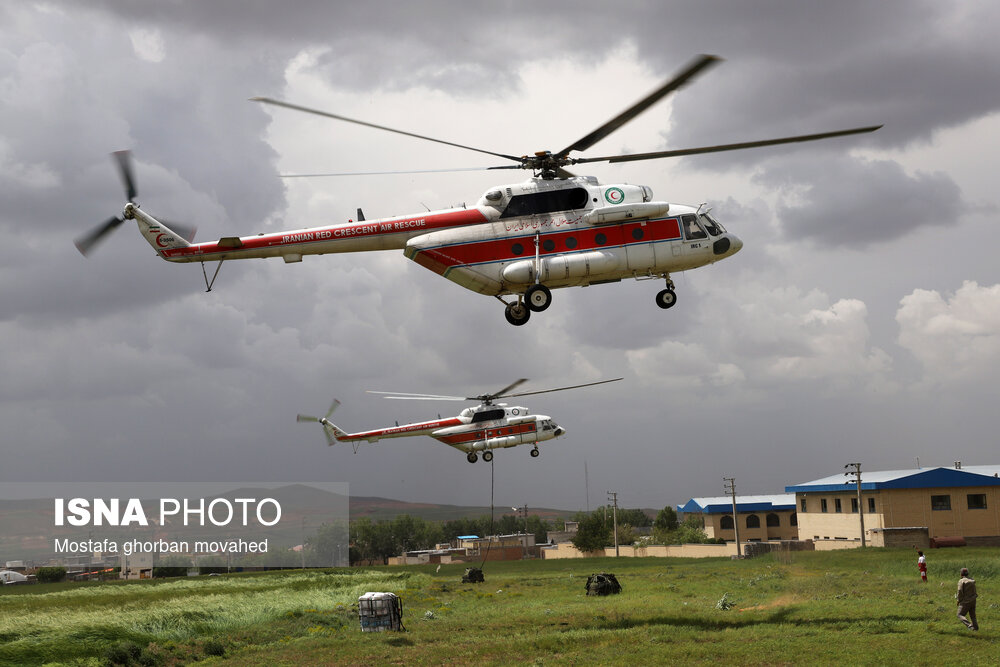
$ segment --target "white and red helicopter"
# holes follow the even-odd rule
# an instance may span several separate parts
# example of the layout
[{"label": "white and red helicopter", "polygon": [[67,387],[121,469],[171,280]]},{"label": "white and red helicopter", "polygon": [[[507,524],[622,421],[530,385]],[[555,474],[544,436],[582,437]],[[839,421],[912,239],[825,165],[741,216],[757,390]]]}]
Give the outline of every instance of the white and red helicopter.
[{"label": "white and red helicopter", "polygon": [[361,443],[373,443],[381,439],[427,435],[466,453],[467,460],[471,463],[478,461],[480,451],[485,462],[493,460],[493,450],[514,447],[525,444],[534,444],[530,452],[532,457],[539,457],[538,443],[562,436],[566,431],[549,416],[530,413],[527,407],[509,406],[505,403],[494,403],[495,399],[526,396],[598,385],[622,380],[618,378],[577,385],[529,392],[509,393],[528,380],[523,378],[496,392],[469,397],[374,391],[367,393],[386,394],[385,398],[401,400],[480,401],[478,406],[465,408],[458,416],[407,424],[352,433],[348,433],[328,420],[340,403],[336,399],[324,417],[298,414],[297,422],[317,422],[322,426],[328,445],[332,446],[339,442],[351,442],[356,453]]},{"label": "white and red helicopter", "polygon": [[[268,98],[252,100],[495,156],[515,163],[482,169],[531,169],[535,175],[527,181],[489,188],[475,205],[367,221],[359,207],[356,222],[192,243],[192,235],[170,227],[139,209],[128,152],[116,153],[128,200],[120,217],[113,217],[75,243],[85,255],[107,234],[126,220],[135,220],[143,236],[163,260],[201,263],[207,290],[211,290],[224,260],[282,257],[286,263],[300,262],[305,255],[402,249],[408,259],[470,290],[495,297],[505,304],[505,318],[513,325],[525,325],[531,313],[545,310],[552,303],[551,289],[616,282],[626,278],[665,280],[665,288],[656,295],[657,306],[670,309],[677,301],[671,274],[704,266],[732,256],[742,248],[742,241],[723,227],[703,206],[695,207],[654,200],[649,186],[599,183],[595,177],[573,175],[566,166],[596,162],[618,163],[761,147],[872,132],[882,125],[743,143],[600,157],[570,157],[571,152],[586,150],[715,63],[720,59],[705,54],[637,103],[581,139],[555,153],[544,151],[518,157],[445,141]],[[218,262],[211,280],[205,270],[205,262]],[[300,174],[306,176],[358,174]]]}]

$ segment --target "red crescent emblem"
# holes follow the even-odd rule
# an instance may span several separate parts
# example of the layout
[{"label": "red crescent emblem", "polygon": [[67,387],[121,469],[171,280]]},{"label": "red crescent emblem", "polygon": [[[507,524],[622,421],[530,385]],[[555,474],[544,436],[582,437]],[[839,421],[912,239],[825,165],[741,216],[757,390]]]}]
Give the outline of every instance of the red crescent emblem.
[{"label": "red crescent emblem", "polygon": [[155,241],[158,246],[162,248],[164,248],[168,247],[167,244],[162,242],[162,237],[166,235],[163,233],[159,233],[156,237]]}]

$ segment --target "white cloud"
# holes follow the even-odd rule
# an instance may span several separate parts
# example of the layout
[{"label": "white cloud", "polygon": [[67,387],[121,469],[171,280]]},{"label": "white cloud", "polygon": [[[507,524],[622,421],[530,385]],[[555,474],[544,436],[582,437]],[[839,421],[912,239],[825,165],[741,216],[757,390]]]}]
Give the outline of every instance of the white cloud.
[{"label": "white cloud", "polygon": [[897,342],[913,354],[922,365],[924,370],[922,385],[961,384],[993,376],[1000,360],[1000,284],[984,287],[973,281],[965,281],[950,299],[943,297],[938,291],[917,289],[902,299],[895,318],[901,328]]},{"label": "white cloud", "polygon": [[161,32],[157,29],[151,29],[137,28],[129,31],[129,36],[135,55],[146,62],[159,63],[163,61],[166,55],[165,43]]},{"label": "white cloud", "polygon": [[804,352],[790,355],[782,355],[769,364],[769,373],[776,378],[788,380],[811,380],[841,382],[854,379],[870,382],[877,382],[891,369],[891,360],[885,352],[868,344],[870,336],[867,321],[867,306],[857,299],[842,299],[825,309],[814,309],[797,317],[796,326],[785,334]]},{"label": "white cloud", "polygon": [[8,142],[4,137],[0,137],[0,178],[0,182],[4,182],[6,187],[21,187],[32,190],[36,190],[57,187],[60,182],[59,175],[52,170],[46,163],[26,163],[18,161],[14,158]]},{"label": "white cloud", "polygon": [[753,392],[774,391],[809,382],[820,391],[839,391],[853,387],[892,390],[892,360],[886,352],[871,344],[866,304],[857,299],[841,299],[831,304],[828,296],[816,290],[805,292],[791,288],[764,289],[758,284],[745,283],[735,289],[703,295],[705,305],[700,322],[684,340],[667,340],[656,345],[628,352],[626,356],[633,372],[648,383],[674,390],[689,390],[730,388]]}]

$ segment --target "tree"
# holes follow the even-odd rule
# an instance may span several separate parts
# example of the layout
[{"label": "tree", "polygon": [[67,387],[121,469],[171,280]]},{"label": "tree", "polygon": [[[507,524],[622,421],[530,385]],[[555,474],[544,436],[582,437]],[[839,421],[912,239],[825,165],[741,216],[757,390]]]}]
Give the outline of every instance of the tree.
[{"label": "tree", "polygon": [[632,509],[618,508],[617,513],[617,521],[619,525],[628,524],[631,526],[640,527],[650,526],[652,522],[650,517],[642,509]]},{"label": "tree", "polygon": [[709,539],[702,527],[699,519],[695,516],[688,516],[674,534],[677,540],[673,543],[681,544],[694,543],[707,543]]},{"label": "tree", "polygon": [[582,552],[589,552],[602,549],[613,541],[611,526],[605,523],[602,508],[588,515],[578,516],[578,531],[571,541],[574,546]]},{"label": "tree", "polygon": [[652,526],[657,530],[667,532],[676,530],[679,524],[677,514],[673,507],[668,505],[659,512]]},{"label": "tree", "polygon": [[42,567],[35,571],[36,580],[40,583],[49,583],[58,582],[64,580],[67,572],[66,568],[61,566],[57,567]]},{"label": "tree", "polygon": [[340,559],[347,555],[346,547],[349,541],[347,528],[342,520],[331,523],[324,523],[318,528],[316,533],[308,538],[304,546],[307,550],[307,564],[313,566],[328,567],[334,565],[341,565]]},{"label": "tree", "polygon": [[192,562],[190,558],[176,554],[171,554],[157,559],[156,564],[153,568],[152,573],[153,578],[174,577],[181,577],[186,576]]}]

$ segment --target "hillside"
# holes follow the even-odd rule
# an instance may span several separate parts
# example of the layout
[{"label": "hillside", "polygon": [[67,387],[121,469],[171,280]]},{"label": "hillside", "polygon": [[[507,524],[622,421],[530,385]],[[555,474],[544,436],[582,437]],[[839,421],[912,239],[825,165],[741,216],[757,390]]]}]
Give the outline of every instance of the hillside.
[{"label": "hillside", "polygon": [[[430,521],[444,521],[462,518],[474,518],[491,514],[490,506],[466,506],[409,502],[378,497],[362,497],[350,496],[350,515],[352,519],[367,517],[374,521],[393,518],[399,515],[404,514]],[[528,507],[529,515],[536,516],[549,520],[572,518],[576,511],[545,508]],[[496,516],[514,513],[509,506],[497,506],[494,511]]]}]

